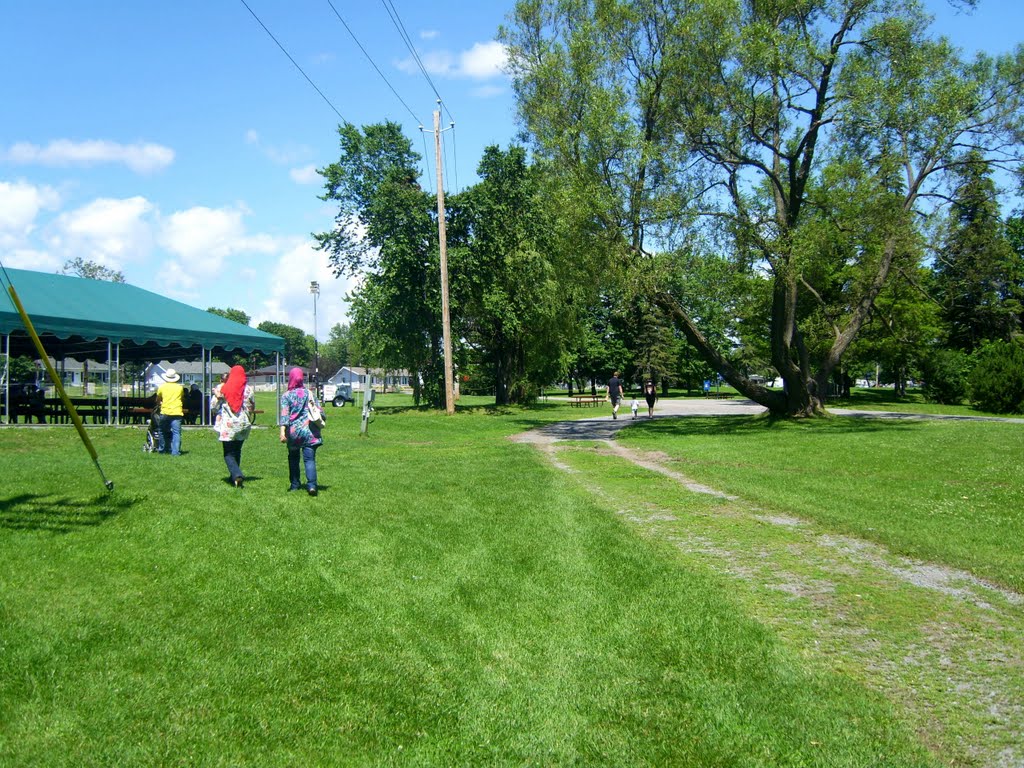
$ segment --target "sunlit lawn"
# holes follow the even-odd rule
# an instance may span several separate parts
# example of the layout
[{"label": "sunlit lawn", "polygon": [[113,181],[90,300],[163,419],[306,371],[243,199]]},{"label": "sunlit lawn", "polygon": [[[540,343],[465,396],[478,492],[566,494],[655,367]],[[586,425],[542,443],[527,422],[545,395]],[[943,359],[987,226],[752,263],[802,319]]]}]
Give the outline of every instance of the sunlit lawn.
[{"label": "sunlit lawn", "polygon": [[[245,489],[230,487],[213,432],[187,429],[182,458],[142,454],[143,429],[89,429],[114,492],[104,493],[98,474],[70,427],[0,430],[0,765],[476,765],[931,765],[896,709],[853,678],[809,668],[736,602],[719,575],[690,567],[637,533],[579,483],[550,466],[534,448],[509,442],[508,435],[551,420],[582,415],[565,404],[496,409],[487,398],[464,398],[455,417],[414,407],[406,395],[380,395],[367,437],[359,437],[360,404],[328,411],[327,443],[319,452],[320,497],[287,493],[285,450],[276,440],[273,395],[261,395],[259,426],[244,449]],[[1019,589],[1022,583],[1021,540],[1021,425],[946,423],[879,423],[848,419],[784,426],[757,419],[665,419],[626,431],[621,441],[674,455],[688,474],[765,505],[890,544],[900,551],[960,566]]]}]

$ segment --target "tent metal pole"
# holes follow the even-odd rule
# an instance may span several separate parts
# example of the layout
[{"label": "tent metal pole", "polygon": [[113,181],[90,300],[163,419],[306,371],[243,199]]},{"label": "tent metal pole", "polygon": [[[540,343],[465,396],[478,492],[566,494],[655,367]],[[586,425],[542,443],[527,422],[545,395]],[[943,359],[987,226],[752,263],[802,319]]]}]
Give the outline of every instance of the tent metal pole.
[{"label": "tent metal pole", "polygon": [[203,382],[202,386],[203,392],[202,405],[200,417],[200,421],[203,426],[209,425],[210,421],[208,415],[209,407],[206,393],[212,391],[212,350],[207,350],[204,346],[202,349],[203,373]]},{"label": "tent metal pole", "polygon": [[281,352],[276,352],[276,377],[275,375],[277,386],[277,414],[280,414],[281,407],[282,387],[282,379],[283,373],[281,356]]},{"label": "tent metal pole", "polygon": [[10,334],[4,334],[3,339],[4,344],[3,365],[3,416],[4,424],[10,424]]},{"label": "tent metal pole", "polygon": [[115,353],[116,357],[115,364],[115,369],[117,380],[117,387],[115,404],[114,423],[119,426],[120,424],[120,402],[123,385],[121,377],[120,348],[120,341],[115,345]]},{"label": "tent metal pole", "polygon": [[107,343],[107,407],[106,423],[110,424],[112,420],[112,394],[113,380],[112,357],[113,351],[111,342],[108,338]]}]

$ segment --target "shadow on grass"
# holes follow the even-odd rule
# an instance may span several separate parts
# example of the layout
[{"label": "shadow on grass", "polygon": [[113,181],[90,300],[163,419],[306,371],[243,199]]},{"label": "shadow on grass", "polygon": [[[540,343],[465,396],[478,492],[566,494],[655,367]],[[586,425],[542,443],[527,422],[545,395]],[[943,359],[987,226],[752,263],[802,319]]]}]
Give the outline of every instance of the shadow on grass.
[{"label": "shadow on grass", "polygon": [[97,526],[133,506],[134,499],[103,494],[86,500],[35,494],[21,494],[0,499],[0,528],[23,531],[41,531],[64,534]]},{"label": "shadow on grass", "polygon": [[[456,413],[474,415],[508,415],[530,413],[552,413],[565,409],[567,403],[541,403],[519,405],[501,406],[493,404],[467,405],[456,405]],[[377,414],[397,415],[411,413],[426,413],[435,412],[443,414],[445,409],[426,405],[415,406],[396,405],[398,406],[381,406],[374,409]],[[547,423],[549,420],[538,420],[537,423]]]},{"label": "shadow on grass", "polygon": [[679,436],[745,436],[786,431],[804,431],[816,434],[857,434],[885,432],[918,428],[922,422],[843,416],[815,419],[781,419],[763,415],[725,415],[721,416],[696,416],[670,417],[646,421],[640,420],[629,428],[654,435]]}]

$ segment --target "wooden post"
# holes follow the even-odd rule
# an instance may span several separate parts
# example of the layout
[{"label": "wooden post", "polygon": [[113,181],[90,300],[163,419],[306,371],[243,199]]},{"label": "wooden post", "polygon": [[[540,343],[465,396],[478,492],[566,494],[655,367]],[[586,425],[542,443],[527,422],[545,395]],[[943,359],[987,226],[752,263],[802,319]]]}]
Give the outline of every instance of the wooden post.
[{"label": "wooden post", "polygon": [[449,416],[454,414],[452,347],[451,343],[446,238],[446,223],[443,190],[441,148],[440,108],[434,112],[434,128],[437,182],[437,200],[440,258],[442,304],[443,345],[446,411]]}]

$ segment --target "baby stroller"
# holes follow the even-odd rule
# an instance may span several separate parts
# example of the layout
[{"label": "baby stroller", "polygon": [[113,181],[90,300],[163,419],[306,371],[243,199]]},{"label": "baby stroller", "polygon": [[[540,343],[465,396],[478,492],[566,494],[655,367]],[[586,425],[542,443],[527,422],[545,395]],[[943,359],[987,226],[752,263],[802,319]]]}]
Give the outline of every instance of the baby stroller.
[{"label": "baby stroller", "polygon": [[146,440],[143,446],[144,453],[151,453],[157,451],[159,444],[159,432],[160,428],[159,423],[160,409],[158,405],[153,408],[150,417],[146,436]]}]

